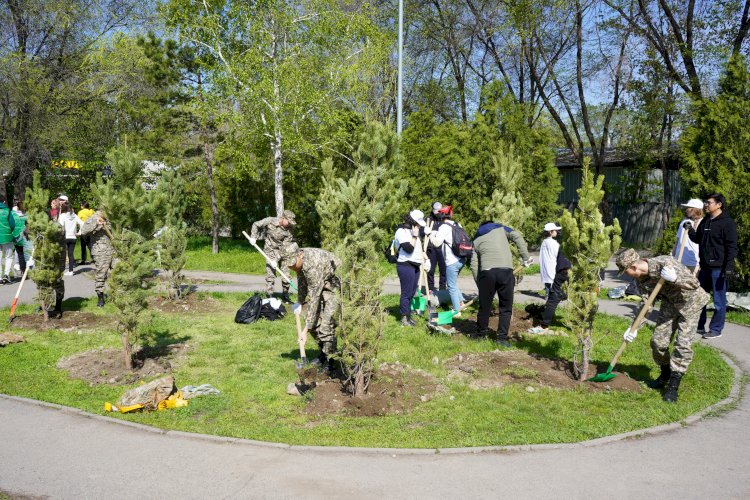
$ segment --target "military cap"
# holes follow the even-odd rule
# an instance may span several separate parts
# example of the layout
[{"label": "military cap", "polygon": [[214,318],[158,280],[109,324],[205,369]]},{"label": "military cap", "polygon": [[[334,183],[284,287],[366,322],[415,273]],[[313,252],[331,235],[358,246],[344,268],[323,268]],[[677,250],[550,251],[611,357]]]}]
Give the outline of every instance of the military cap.
[{"label": "military cap", "polygon": [[641,259],[638,253],[634,249],[630,248],[625,250],[618,255],[616,259],[616,264],[619,269],[621,274],[629,267],[635,262]]},{"label": "military cap", "polygon": [[292,242],[283,249],[281,256],[281,267],[285,268],[295,264],[297,256],[299,252],[300,248],[296,242]]},{"label": "military cap", "polygon": [[292,225],[296,225],[295,216],[295,214],[290,210],[284,210],[282,214],[282,218],[286,218]]}]

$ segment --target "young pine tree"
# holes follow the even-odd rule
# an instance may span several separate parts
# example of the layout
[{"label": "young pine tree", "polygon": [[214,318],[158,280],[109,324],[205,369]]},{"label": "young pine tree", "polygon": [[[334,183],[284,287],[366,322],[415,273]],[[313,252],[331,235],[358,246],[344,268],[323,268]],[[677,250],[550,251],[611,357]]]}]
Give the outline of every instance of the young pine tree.
[{"label": "young pine tree", "polygon": [[37,297],[44,315],[44,322],[49,321],[49,314],[48,309],[56,302],[56,295],[62,281],[62,271],[61,260],[63,256],[63,249],[62,242],[64,238],[62,226],[55,221],[51,220],[46,210],[49,202],[49,191],[41,187],[41,172],[35,171],[33,179],[33,187],[26,192],[26,207],[28,215],[27,224],[30,239],[34,246],[34,270],[30,272],[29,277],[35,282],[37,289]]},{"label": "young pine tree", "polygon": [[604,225],[599,207],[604,194],[602,187],[604,176],[600,176],[595,180],[587,159],[582,172],[582,184],[578,191],[578,203],[572,214],[566,210],[560,219],[564,237],[561,248],[571,261],[572,267],[567,289],[569,305],[568,322],[578,341],[578,348],[574,356],[574,367],[579,380],[587,379],[590,362],[590,352],[593,346],[592,335],[594,317],[598,309],[598,290],[600,283],[600,271],[605,268],[610,257],[621,245],[621,229],[616,218],[612,226]]},{"label": "young pine tree", "polygon": [[160,265],[167,275],[167,297],[173,301],[180,297],[184,278],[182,272],[187,259],[185,252],[187,244],[186,225],[183,218],[187,205],[185,194],[183,177],[175,170],[167,170],[162,176],[157,187],[161,193],[165,208],[164,221],[165,226],[160,232],[158,238]]},{"label": "young pine tree", "polygon": [[376,122],[367,126],[354,157],[357,167],[353,176],[347,180],[334,177],[333,163],[330,159],[323,162],[324,184],[316,207],[321,220],[323,247],[332,250],[343,262],[337,273],[341,280],[341,308],[339,320],[340,357],[349,392],[356,396],[366,392],[374,370],[374,364],[383,330],[384,315],[380,301],[382,278],[377,267],[380,259],[379,249],[388,236],[386,227],[397,215],[399,202],[406,190],[406,181],[398,182],[388,173],[397,171],[399,160],[398,139],[388,127]]},{"label": "young pine tree", "polygon": [[112,302],[118,310],[117,318],[123,344],[125,365],[129,369],[133,369],[133,355],[142,314],[147,308],[148,291],[153,285],[153,272],[156,262],[152,236],[157,228],[163,204],[160,194],[155,191],[146,191],[143,186],[143,162],[140,155],[124,147],[116,147],[108,153],[107,160],[112,168],[112,178],[106,183],[99,178],[95,187],[95,193],[100,201],[100,208],[112,226],[113,238],[112,242],[117,260],[112,270],[109,281]]}]

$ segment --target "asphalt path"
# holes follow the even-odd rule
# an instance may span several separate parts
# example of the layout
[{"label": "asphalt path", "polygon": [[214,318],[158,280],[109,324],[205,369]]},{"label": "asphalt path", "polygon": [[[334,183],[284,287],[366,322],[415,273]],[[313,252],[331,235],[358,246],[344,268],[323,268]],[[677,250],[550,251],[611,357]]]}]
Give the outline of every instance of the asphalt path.
[{"label": "asphalt path", "polygon": [[[0,420],[3,432],[0,442],[0,490],[12,495],[71,499],[94,498],[295,498],[589,498],[593,497],[624,498],[650,497],[683,499],[728,498],[750,498],[750,432],[750,405],[736,386],[732,402],[713,414],[654,430],[653,434],[615,437],[579,444],[508,448],[500,450],[375,450],[293,447],[162,431],[56,406],[0,395]],[[710,342],[733,358],[738,378],[750,368],[750,328],[728,325],[722,337]],[[632,316],[632,305],[602,300],[600,311]],[[94,292],[91,283],[78,287],[75,275],[65,280],[72,296],[89,296]],[[263,285],[263,277],[239,277],[246,292],[254,285]],[[529,294],[519,293],[516,300],[530,300]],[[527,285],[532,290],[535,284],[530,279]],[[5,286],[0,299],[5,304]]]}]

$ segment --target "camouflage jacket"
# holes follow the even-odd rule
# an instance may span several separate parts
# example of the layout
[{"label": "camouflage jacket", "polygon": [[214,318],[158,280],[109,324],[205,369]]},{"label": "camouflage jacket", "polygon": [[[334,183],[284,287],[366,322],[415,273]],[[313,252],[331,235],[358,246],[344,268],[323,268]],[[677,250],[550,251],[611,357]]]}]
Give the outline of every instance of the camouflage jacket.
[{"label": "camouflage jacket", "polygon": [[[102,224],[99,223],[99,212],[97,212],[86,219],[81,229],[81,236],[90,236],[92,254],[97,255],[111,255],[113,251],[113,248],[110,240]],[[104,226],[111,231],[111,227],[108,221],[105,220]]]},{"label": "camouflage jacket", "polygon": [[317,323],[320,310],[320,304],[324,291],[337,292],[340,288],[340,280],[335,274],[336,269],[341,265],[341,261],[332,253],[322,249],[314,248],[303,248],[304,255],[302,268],[298,274],[298,300],[300,304],[307,304],[306,326],[310,328]]},{"label": "camouflage jacket", "polygon": [[265,249],[267,254],[270,251],[281,251],[294,241],[290,228],[286,229],[279,224],[280,218],[276,217],[268,217],[253,223],[251,230],[251,238],[261,239],[265,241]]},{"label": "camouflage jacket", "polygon": [[662,268],[666,266],[674,269],[677,274],[677,280],[673,283],[665,282],[657,297],[668,301],[679,310],[701,308],[708,303],[710,297],[700,286],[699,281],[690,270],[671,256],[666,255],[645,259],[648,265],[648,274],[636,280],[639,288],[646,296],[651,293],[661,277],[660,275]]}]

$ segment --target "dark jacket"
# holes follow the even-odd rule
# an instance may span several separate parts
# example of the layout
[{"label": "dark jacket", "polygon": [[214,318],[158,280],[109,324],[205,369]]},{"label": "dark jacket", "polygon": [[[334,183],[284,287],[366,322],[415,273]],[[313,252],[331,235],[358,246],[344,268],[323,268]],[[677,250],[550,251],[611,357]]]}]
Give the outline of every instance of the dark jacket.
[{"label": "dark jacket", "polygon": [[709,216],[704,217],[699,224],[697,229],[690,228],[688,232],[691,241],[699,244],[699,255],[701,268],[719,268],[728,271],[734,270],[734,261],[738,253],[738,243],[737,228],[735,222],[726,212],[723,212],[712,220]]},{"label": "dark jacket", "polygon": [[567,259],[560,249],[558,252],[556,264],[556,273],[559,272],[566,271],[572,268],[571,262]]}]

